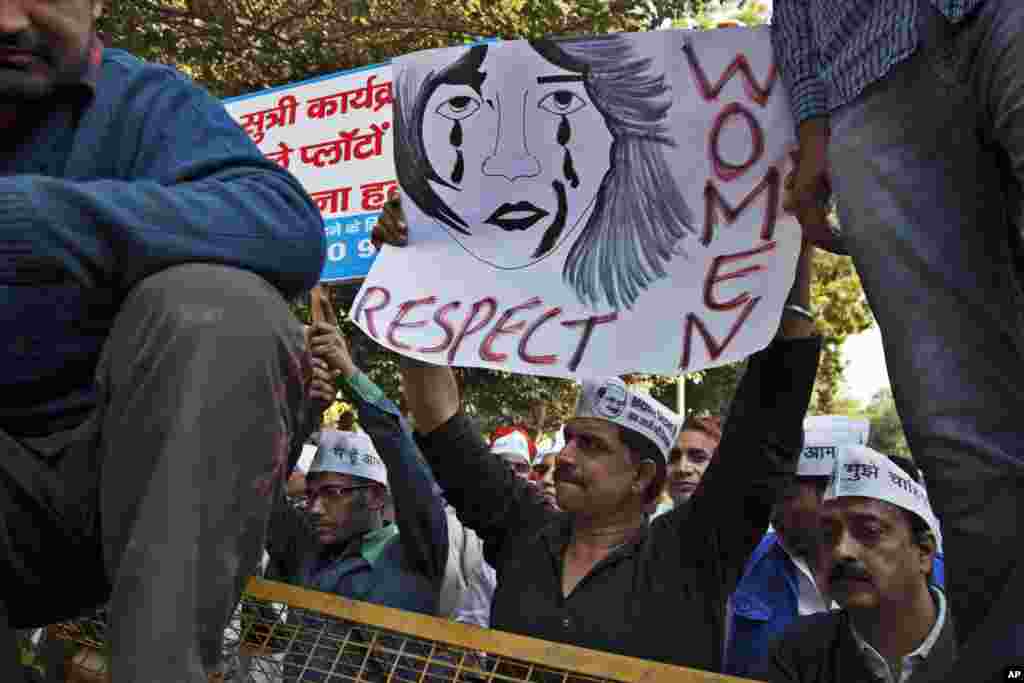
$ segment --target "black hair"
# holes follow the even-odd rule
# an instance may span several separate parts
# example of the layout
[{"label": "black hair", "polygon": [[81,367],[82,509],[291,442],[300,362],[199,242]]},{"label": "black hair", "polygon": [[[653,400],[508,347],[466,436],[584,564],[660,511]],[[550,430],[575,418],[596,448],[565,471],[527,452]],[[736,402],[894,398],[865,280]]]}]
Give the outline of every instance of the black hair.
[{"label": "black hair", "polygon": [[643,493],[645,503],[651,503],[657,500],[665,486],[667,478],[667,466],[665,459],[660,450],[654,442],[640,433],[617,424],[620,438],[630,453],[631,462],[635,465],[639,465],[645,460],[652,460],[656,466],[656,472],[654,478]]},{"label": "black hair", "polygon": [[[921,547],[928,545],[934,546],[938,543],[928,523],[919,515],[906,509],[901,508],[909,524],[913,543]],[[888,459],[916,483],[924,487],[924,482],[922,473],[910,459],[902,456],[895,456],[887,455]],[[930,568],[927,579],[931,580],[932,572]]]}]

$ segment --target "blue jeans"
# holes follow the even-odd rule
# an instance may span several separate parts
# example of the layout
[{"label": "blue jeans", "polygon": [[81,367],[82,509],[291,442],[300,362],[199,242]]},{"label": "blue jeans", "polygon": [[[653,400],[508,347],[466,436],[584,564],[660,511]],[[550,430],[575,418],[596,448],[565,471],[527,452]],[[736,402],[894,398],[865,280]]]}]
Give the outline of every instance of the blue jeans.
[{"label": "blue jeans", "polygon": [[[925,0],[918,9],[921,43],[916,53],[832,116],[831,165],[843,232],[881,331],[895,398],[913,453],[925,475],[932,503],[943,525],[948,593],[965,659],[973,653],[989,667],[1002,666],[992,656],[1011,657],[1016,646],[1006,639],[1003,651],[992,650],[995,636],[1020,633],[1022,537],[1018,527],[1023,512],[1019,491],[1024,471],[1024,310],[1021,239],[1024,175],[1024,1],[990,0],[961,24],[951,24]],[[959,680],[982,680],[976,667]]]},{"label": "blue jeans", "polygon": [[19,681],[10,629],[39,626],[91,612],[108,603],[111,679],[116,683],[203,683],[220,662],[223,633],[244,586],[260,560],[271,503],[285,477],[289,443],[308,432],[308,364],[302,330],[278,290],[252,272],[219,266],[190,264],[167,269],[141,281],[125,300],[111,330],[95,375],[101,399],[92,417],[75,430],[28,441],[0,432],[0,681]]}]

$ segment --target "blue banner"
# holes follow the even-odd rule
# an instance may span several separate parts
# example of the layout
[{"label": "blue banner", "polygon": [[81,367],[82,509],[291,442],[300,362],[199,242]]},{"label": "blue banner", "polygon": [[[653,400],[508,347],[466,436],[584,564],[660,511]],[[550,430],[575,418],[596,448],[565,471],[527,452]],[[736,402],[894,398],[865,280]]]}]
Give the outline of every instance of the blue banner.
[{"label": "blue banner", "polygon": [[327,256],[321,278],[321,282],[338,282],[365,278],[374,262],[376,251],[371,241],[371,234],[380,214],[376,212],[343,217],[324,219],[327,248]]}]

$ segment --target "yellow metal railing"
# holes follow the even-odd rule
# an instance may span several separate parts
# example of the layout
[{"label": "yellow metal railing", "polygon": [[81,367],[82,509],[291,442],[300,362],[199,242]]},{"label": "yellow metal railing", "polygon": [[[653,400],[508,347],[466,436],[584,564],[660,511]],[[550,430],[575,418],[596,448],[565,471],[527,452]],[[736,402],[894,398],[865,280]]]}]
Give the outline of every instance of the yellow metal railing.
[{"label": "yellow metal railing", "polygon": [[[225,637],[225,657],[222,672],[211,675],[211,681],[258,683],[287,683],[291,681],[416,683],[741,683],[742,679],[591,650],[463,624],[348,599],[256,578],[251,580]],[[101,652],[105,638],[105,620],[102,615],[51,627],[51,636],[83,645],[83,652]],[[80,651],[82,681],[105,681],[102,656],[92,657],[88,667]]]}]

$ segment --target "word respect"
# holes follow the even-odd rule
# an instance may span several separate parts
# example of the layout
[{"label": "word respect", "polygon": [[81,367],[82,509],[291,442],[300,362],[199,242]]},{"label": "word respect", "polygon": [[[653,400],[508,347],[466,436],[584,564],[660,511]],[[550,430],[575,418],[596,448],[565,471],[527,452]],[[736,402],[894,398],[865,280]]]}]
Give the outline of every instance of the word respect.
[{"label": "word respect", "polygon": [[[380,340],[382,329],[378,326],[377,315],[391,319],[383,330],[384,339],[392,348],[428,355],[445,355],[448,364],[453,364],[457,356],[471,338],[480,340],[473,350],[481,361],[499,364],[505,363],[510,355],[494,348],[504,336],[516,338],[515,352],[521,361],[533,365],[556,365],[563,361],[558,353],[541,354],[531,347],[532,338],[545,325],[557,325],[576,334],[576,344],[566,366],[573,372],[579,367],[597,329],[617,323],[618,313],[562,321],[563,309],[557,306],[545,309],[541,297],[534,297],[525,302],[502,309],[495,297],[487,296],[464,306],[462,301],[450,301],[440,305],[437,296],[408,300],[393,306],[390,291],[382,287],[369,287],[354,307],[352,318],[358,324],[365,317],[365,328],[375,340]],[[438,340],[434,345],[414,347],[401,338],[404,330],[425,328],[430,325],[436,328]]]}]

